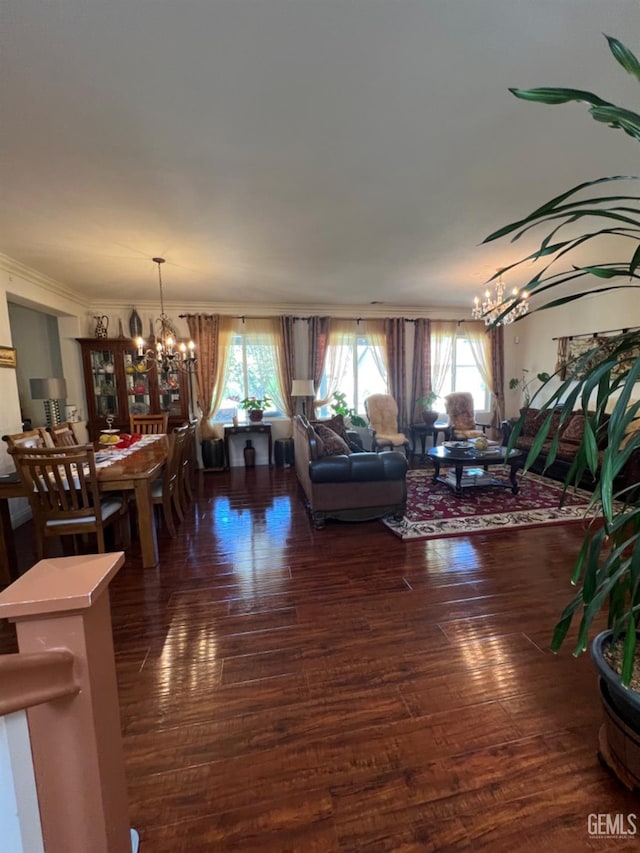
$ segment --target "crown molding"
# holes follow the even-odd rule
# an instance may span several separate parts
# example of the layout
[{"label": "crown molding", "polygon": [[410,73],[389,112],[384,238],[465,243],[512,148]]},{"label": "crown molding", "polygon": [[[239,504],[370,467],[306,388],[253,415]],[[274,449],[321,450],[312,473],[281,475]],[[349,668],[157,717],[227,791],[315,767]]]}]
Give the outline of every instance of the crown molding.
[{"label": "crown molding", "polygon": [[45,275],[5,255],[0,252],[0,269],[9,275],[18,277],[51,293],[60,298],[74,302],[85,311],[88,307],[89,302],[79,294],[60,282]]},{"label": "crown molding", "polygon": [[[470,319],[470,311],[458,306],[454,307],[396,306],[389,304],[372,305],[368,304],[354,305],[299,304],[287,303],[283,304],[231,303],[181,303],[164,301],[166,314],[173,317],[183,314],[194,314],[199,313],[254,317],[287,316],[326,316],[350,318],[359,317],[374,319],[397,317],[451,320]],[[124,315],[132,310],[132,302],[102,300],[98,303],[90,303],[89,308],[92,313],[105,313],[112,312]],[[159,299],[157,300],[135,300],[135,307],[138,312],[151,313],[159,311]]]}]

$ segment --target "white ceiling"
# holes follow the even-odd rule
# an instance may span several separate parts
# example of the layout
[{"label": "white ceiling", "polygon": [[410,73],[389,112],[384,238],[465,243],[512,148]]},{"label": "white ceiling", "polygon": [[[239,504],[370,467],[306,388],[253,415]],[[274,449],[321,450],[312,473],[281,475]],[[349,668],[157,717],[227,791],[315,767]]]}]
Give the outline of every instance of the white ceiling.
[{"label": "white ceiling", "polygon": [[165,255],[165,296],[189,303],[215,302],[365,304],[375,301],[401,306],[467,305],[487,277],[518,254],[508,243],[479,247],[486,234],[569,186],[594,176],[636,172],[637,143],[592,121],[580,106],[549,107],[516,100],[507,86],[563,85],[596,90],[601,96],[637,104],[637,85],[612,61],[602,32],[615,35],[640,52],[640,3],[631,0],[201,0],[3,0],[0,17],[0,252],[93,298],[128,299],[157,293],[157,272],[150,257]]}]

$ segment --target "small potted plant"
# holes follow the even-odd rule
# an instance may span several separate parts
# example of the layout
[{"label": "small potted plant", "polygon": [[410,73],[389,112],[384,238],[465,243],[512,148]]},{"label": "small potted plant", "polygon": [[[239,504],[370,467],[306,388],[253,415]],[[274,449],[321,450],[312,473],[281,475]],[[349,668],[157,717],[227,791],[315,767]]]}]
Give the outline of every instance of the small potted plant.
[{"label": "small potted plant", "polygon": [[266,394],[263,398],[250,397],[244,398],[239,404],[241,408],[248,412],[250,421],[257,422],[261,421],[265,410],[271,405],[271,400]]},{"label": "small potted plant", "polygon": [[427,426],[433,426],[438,417],[438,411],[433,408],[438,398],[438,394],[431,390],[416,400],[416,403],[423,407],[422,415],[422,419]]},{"label": "small potted plant", "polygon": [[[520,389],[522,394],[524,406],[528,407],[531,400],[531,396],[530,387],[534,380],[534,377],[529,378],[525,375],[529,373],[527,368],[522,368],[522,378],[514,377],[509,380],[509,389],[512,390]],[[547,383],[550,379],[550,375],[546,372],[541,372],[536,374],[535,378],[541,383]]]},{"label": "small potted plant", "polygon": [[334,401],[330,407],[335,414],[342,414],[346,426],[362,427],[366,427],[366,421],[360,416],[354,408],[350,408],[346,402],[346,394],[341,392],[334,392],[333,397]]}]

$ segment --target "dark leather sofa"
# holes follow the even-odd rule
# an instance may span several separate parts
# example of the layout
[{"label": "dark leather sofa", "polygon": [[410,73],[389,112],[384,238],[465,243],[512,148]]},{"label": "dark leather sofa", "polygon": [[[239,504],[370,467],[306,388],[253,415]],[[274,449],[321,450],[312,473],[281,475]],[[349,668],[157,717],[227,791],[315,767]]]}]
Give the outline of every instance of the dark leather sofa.
[{"label": "dark leather sofa", "polygon": [[406,479],[408,465],[406,455],[400,451],[366,452],[349,452],[333,455],[321,455],[321,444],[311,424],[302,416],[297,415],[294,419],[294,440],[296,472],[315,526],[319,528],[323,527],[327,519],[350,521],[368,520],[390,515],[401,518],[404,514],[407,494]]}]

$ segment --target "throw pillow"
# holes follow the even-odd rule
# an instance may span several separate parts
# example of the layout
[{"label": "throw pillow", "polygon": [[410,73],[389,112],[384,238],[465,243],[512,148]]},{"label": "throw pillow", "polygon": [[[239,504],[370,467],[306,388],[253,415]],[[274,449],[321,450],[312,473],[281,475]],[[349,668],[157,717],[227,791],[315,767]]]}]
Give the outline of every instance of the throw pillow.
[{"label": "throw pillow", "polygon": [[347,439],[346,430],[343,417],[340,413],[327,419],[311,422],[311,424],[315,429],[320,424],[329,428],[342,438],[346,443]]},{"label": "throw pillow", "polygon": [[319,422],[315,428],[318,435],[324,443],[324,455],[333,455],[350,454],[351,450],[343,438],[327,426]]},{"label": "throw pillow", "polygon": [[581,411],[574,414],[568,422],[562,433],[561,437],[562,441],[570,441],[580,443],[584,434],[584,415]]}]

